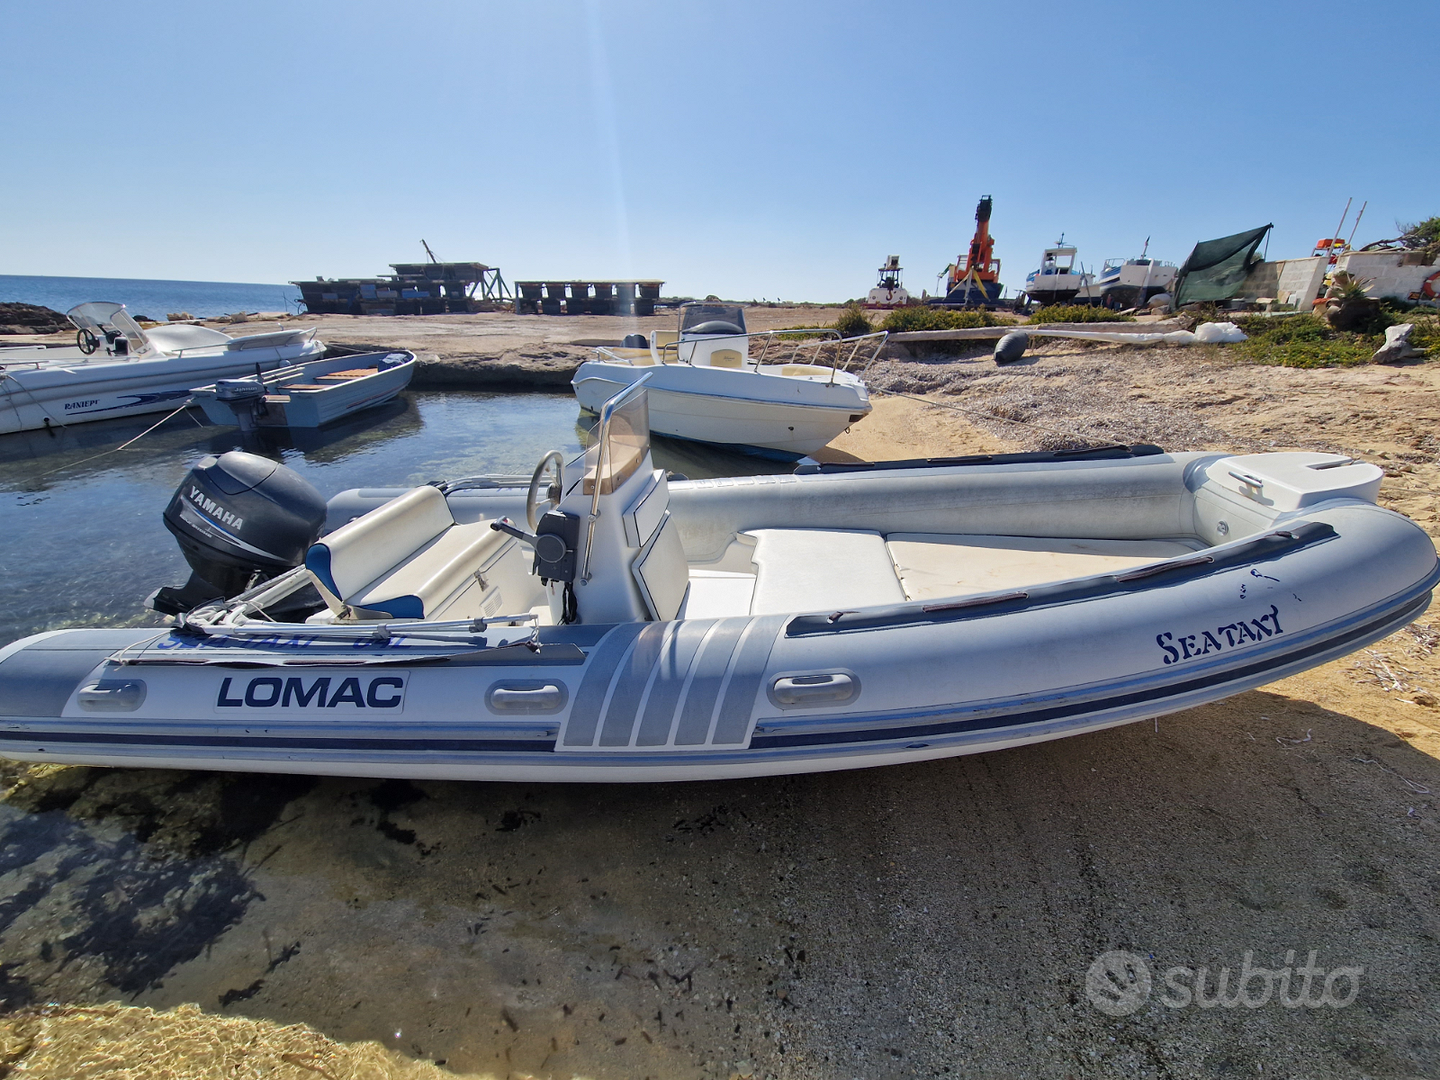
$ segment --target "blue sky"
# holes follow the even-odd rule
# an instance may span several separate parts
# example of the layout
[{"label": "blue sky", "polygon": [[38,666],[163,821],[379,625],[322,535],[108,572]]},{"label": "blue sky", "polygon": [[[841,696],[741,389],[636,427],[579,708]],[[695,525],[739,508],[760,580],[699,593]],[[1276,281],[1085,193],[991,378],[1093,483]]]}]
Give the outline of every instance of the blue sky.
[{"label": "blue sky", "polygon": [[898,253],[916,293],[969,243],[977,198],[991,193],[1003,281],[1013,289],[1062,230],[1087,264],[1136,253],[1149,235],[1152,254],[1180,262],[1196,241],[1274,221],[1270,256],[1302,255],[1334,229],[1348,197],[1370,202],[1356,242],[1393,235],[1394,223],[1440,213],[1440,16],[1435,1],[1346,3],[828,3],[430,2],[421,6],[371,0],[183,4],[56,1],[7,5],[0,97],[7,165],[0,173],[0,273],[256,281],[382,273],[392,261],[422,259],[421,236],[445,259],[487,261],[513,278],[661,276],[669,293],[834,301],[866,292],[884,255]]}]

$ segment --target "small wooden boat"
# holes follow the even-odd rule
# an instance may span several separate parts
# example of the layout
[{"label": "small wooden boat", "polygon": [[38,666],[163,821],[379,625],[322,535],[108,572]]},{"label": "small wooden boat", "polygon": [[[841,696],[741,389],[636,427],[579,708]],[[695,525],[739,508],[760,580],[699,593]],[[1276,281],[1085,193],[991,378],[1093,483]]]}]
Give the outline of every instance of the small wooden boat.
[{"label": "small wooden boat", "polygon": [[[196,606],[167,629],[69,629],[37,635],[0,648],[0,754],[27,761],[420,778],[535,781],[653,781],[776,775],[919,761],[1017,746],[1088,732],[1217,700],[1334,659],[1389,634],[1424,612],[1440,574],[1434,545],[1413,521],[1375,506],[1381,470],[1336,454],[1167,454],[1153,447],[800,468],[795,474],[673,482],[651,463],[642,383],[604,406],[598,442],[574,468],[547,454],[527,488],[485,478],[399,491],[355,490],[330,501],[331,531],[316,541],[327,503],[282,466],[254,455],[204,459],[185,481],[165,513],[194,567],[212,581],[233,573],[243,591]],[[251,566],[282,572],[247,589]]]},{"label": "small wooden boat", "polygon": [[191,390],[195,402],[215,424],[240,426],[242,430],[269,427],[313,428],[391,400],[410,383],[415,364],[415,353],[403,350],[339,356],[278,369],[262,375],[218,382]]},{"label": "small wooden boat", "polygon": [[173,409],[183,404],[193,386],[202,381],[239,376],[321,356],[326,346],[315,339],[315,329],[290,329],[235,338],[216,330],[191,324],[159,325],[144,330],[119,303],[91,302],[75,307],[66,315],[76,327],[77,345],[0,347],[0,433],[66,426],[75,422],[133,416]]}]

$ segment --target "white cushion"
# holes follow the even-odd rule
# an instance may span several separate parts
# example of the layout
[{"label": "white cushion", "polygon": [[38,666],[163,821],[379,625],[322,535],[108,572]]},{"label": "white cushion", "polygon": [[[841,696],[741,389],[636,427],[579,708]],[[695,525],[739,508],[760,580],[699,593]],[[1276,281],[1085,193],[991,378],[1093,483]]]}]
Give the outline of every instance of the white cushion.
[{"label": "white cushion", "polygon": [[737,572],[691,569],[689,575],[689,591],[680,617],[687,618],[716,618],[749,615],[751,608],[756,579],[756,575]]},{"label": "white cushion", "polygon": [[935,599],[967,594],[1009,590],[1073,578],[1113,572],[1187,554],[1198,548],[1180,541],[1133,541],[970,535],[892,533],[888,538],[888,547],[908,599]]},{"label": "white cushion", "polygon": [[471,578],[488,557],[511,539],[507,535],[491,529],[487,519],[471,524],[453,526],[415,552],[411,556],[345,599],[351,606],[369,609],[384,609],[388,601],[403,597],[415,597],[421,602],[421,617],[432,617],[439,606]]},{"label": "white cushion", "polygon": [[326,588],[342,600],[362,590],[453,525],[454,520],[443,494],[435,487],[427,486],[414,489],[348,523],[322,539],[307,553],[306,564]]},{"label": "white cushion", "polygon": [[752,560],[757,569],[751,614],[777,614],[851,609],[904,602],[906,598],[883,538],[876,532],[831,530],[763,529],[746,533],[757,541]]}]

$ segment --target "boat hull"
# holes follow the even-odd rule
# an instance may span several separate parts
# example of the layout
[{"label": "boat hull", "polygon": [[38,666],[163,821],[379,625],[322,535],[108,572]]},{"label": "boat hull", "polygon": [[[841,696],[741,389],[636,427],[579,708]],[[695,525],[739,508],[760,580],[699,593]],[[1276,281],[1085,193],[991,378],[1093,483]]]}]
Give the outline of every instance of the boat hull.
[{"label": "boat hull", "polygon": [[[409,385],[415,366],[414,353],[404,353],[409,359],[390,367],[378,369],[374,374],[328,385],[320,389],[291,389],[282,382],[276,386],[267,381],[275,392],[268,397],[256,421],[258,427],[285,428],[315,428],[390,401]],[[380,354],[356,354],[302,365],[291,381],[313,386],[313,380],[330,371],[366,364],[378,358],[403,354],[384,353]],[[237,422],[236,412],[229,404],[217,398],[212,384],[192,391],[195,402],[213,424],[234,426]],[[253,375],[242,381],[255,382]]]},{"label": "boat hull", "polygon": [[1073,301],[1082,291],[1082,285],[1070,285],[1054,287],[1027,285],[1026,294],[1031,301],[1042,306],[1054,304],[1064,304]]},{"label": "boat hull", "polygon": [[202,352],[190,355],[135,358],[81,358],[61,366],[49,360],[38,367],[24,362],[20,357],[0,357],[4,367],[0,377],[0,434],[88,421],[141,415],[175,409],[190,399],[190,388],[204,382],[255,374],[257,367],[264,371],[319,355],[325,346],[305,338],[282,346]]},{"label": "boat hull", "polygon": [[[0,649],[0,755],[24,761],[468,780],[647,782],[765,776],[914,762],[1014,747],[1094,731],[1211,702],[1314,666],[1376,641],[1423,614],[1440,573],[1432,543],[1415,524],[1355,499],[1307,511],[1304,523],[1179,562],[1169,572],[1078,579],[962,602],[842,611],[542,628],[529,644],[493,637],[460,651],[396,633],[389,641],[339,645],[305,634],[245,639],[150,630],[71,630],[39,635]],[[795,695],[821,675],[843,690],[827,698]],[[696,485],[696,494],[744,489],[734,481],[719,489]],[[779,498],[807,500],[801,484]]]},{"label": "boat hull", "polygon": [[657,434],[740,449],[761,448],[798,458],[816,452],[872,410],[865,388],[851,377],[833,384],[805,379],[685,365],[637,367],[592,361],[582,364],[572,383],[578,402],[590,412],[598,412],[607,400],[648,373],[649,429]]}]

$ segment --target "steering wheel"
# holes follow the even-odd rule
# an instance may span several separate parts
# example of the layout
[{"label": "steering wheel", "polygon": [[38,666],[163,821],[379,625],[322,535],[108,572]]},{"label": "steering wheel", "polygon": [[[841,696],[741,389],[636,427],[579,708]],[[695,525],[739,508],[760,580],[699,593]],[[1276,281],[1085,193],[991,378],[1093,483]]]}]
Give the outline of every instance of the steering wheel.
[{"label": "steering wheel", "polygon": [[746,332],[737,324],[724,320],[711,320],[686,329],[684,333],[688,335],[692,334],[715,335],[741,335]]},{"label": "steering wheel", "polygon": [[88,329],[81,328],[77,330],[77,346],[83,355],[91,355],[98,349],[99,342],[95,335]]},{"label": "steering wheel", "polygon": [[555,480],[546,488],[546,499],[552,506],[558,504],[563,496],[564,486],[564,456],[559,450],[552,450],[545,454],[540,461],[532,476],[526,500],[526,518],[529,528],[533,532],[538,529],[540,493],[541,482],[549,466],[553,466]]}]

